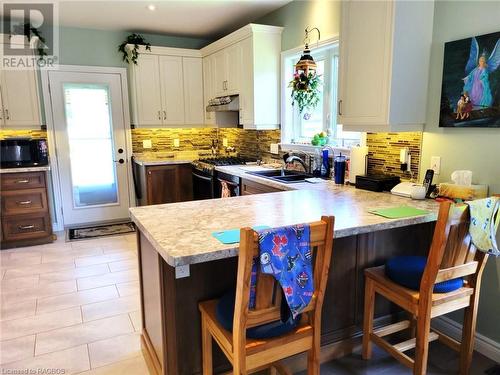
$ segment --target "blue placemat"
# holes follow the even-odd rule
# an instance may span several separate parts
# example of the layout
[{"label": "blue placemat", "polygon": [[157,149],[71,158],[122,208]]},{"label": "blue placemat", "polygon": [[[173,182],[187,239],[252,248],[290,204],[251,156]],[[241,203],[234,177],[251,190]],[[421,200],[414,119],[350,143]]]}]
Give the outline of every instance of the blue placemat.
[{"label": "blue placemat", "polygon": [[[232,244],[239,243],[240,237],[240,228],[235,228],[237,229],[233,229],[222,231],[212,232],[212,236],[214,237],[224,244]],[[267,229],[271,227],[265,225],[261,225],[259,226],[253,226],[252,229],[257,230]]]}]

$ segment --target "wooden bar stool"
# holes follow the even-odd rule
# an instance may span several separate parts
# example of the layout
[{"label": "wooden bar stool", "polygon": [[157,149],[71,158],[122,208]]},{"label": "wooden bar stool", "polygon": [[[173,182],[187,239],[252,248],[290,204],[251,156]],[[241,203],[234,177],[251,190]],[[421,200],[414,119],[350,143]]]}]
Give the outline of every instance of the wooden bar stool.
[{"label": "wooden bar stool", "polygon": [[[429,341],[439,340],[460,353],[460,375],[469,374],[473,351],[477,312],[482,274],[488,257],[486,253],[476,250],[469,237],[469,210],[467,205],[453,205],[448,201],[441,204],[430,250],[420,283],[419,290],[413,290],[396,283],[386,276],[386,266],[365,269],[365,299],[363,347],[363,359],[370,359],[372,352],[372,342],[385,350],[400,362],[413,370],[413,374],[426,374]],[[376,292],[410,313],[416,323],[416,337],[395,345],[389,344],[383,337],[399,331],[412,328],[412,322],[407,320],[374,330],[373,325],[374,304]],[[465,315],[461,343],[430,327],[431,319],[465,307]],[[435,293],[436,288],[442,286],[441,282],[456,282],[456,278],[460,282],[458,289],[445,293]],[[403,353],[415,347],[415,359]]]},{"label": "wooden bar stool", "polygon": [[332,252],[334,217],[322,217],[321,221],[310,223],[310,240],[313,263],[314,293],[309,305],[302,313],[302,317],[296,326],[289,332],[278,336],[262,339],[251,339],[247,337],[249,329],[280,322],[281,299],[280,286],[271,275],[263,274],[257,271],[256,296],[255,308],[250,310],[249,306],[251,277],[253,259],[259,256],[259,241],[257,232],[249,228],[241,228],[237,279],[232,332],[224,328],[217,317],[216,310],[219,300],[206,301],[199,304],[202,323],[203,375],[213,374],[212,361],[212,337],[233,366],[233,374],[245,374],[272,367],[272,371],[286,372],[277,362],[287,357],[307,351],[308,361],[308,374],[319,374],[321,319],[322,306]]}]

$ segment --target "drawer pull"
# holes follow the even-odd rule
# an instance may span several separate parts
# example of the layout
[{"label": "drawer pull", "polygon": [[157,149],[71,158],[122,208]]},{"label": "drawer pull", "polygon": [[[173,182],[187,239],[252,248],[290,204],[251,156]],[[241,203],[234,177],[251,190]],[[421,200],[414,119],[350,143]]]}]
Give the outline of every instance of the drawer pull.
[{"label": "drawer pull", "polygon": [[22,225],[18,226],[18,229],[23,230],[27,230],[36,228],[35,227],[35,225]]},{"label": "drawer pull", "polygon": [[31,205],[32,203],[32,201],[31,200],[28,200],[24,201],[18,201],[17,204],[20,205]]},{"label": "drawer pull", "polygon": [[17,184],[22,184],[29,183],[30,181],[29,179],[26,179],[22,180],[18,180],[14,182]]}]

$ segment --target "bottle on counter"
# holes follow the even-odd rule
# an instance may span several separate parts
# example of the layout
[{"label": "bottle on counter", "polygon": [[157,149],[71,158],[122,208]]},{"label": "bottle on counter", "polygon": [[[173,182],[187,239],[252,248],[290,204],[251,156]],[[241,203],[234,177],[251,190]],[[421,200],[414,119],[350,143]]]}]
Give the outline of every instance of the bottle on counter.
[{"label": "bottle on counter", "polygon": [[323,149],[322,154],[321,174],[321,177],[325,178],[329,178],[330,176],[330,169],[329,154],[329,150],[327,149]]},{"label": "bottle on counter", "polygon": [[343,185],[345,180],[346,164],[346,157],[344,156],[340,153],[339,156],[335,157],[334,162],[334,175],[335,183]]}]

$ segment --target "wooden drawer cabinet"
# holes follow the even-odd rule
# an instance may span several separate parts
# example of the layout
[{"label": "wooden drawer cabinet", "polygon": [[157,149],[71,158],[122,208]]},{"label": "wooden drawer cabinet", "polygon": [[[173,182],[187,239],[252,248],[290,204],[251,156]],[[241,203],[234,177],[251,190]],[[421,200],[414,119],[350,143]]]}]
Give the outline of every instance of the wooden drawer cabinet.
[{"label": "wooden drawer cabinet", "polygon": [[2,248],[25,246],[51,242],[53,236],[48,204],[46,180],[46,172],[43,171],[39,172],[28,172],[0,174],[1,198],[1,232],[2,230],[1,242]]},{"label": "wooden drawer cabinet", "polygon": [[48,211],[47,202],[46,190],[42,188],[37,189],[30,189],[14,191],[6,191],[2,192],[2,215],[13,215],[31,213],[44,213]]},{"label": "wooden drawer cabinet", "polygon": [[1,190],[17,190],[22,189],[41,188],[46,189],[45,172],[27,172],[25,173],[10,173],[1,175]]},{"label": "wooden drawer cabinet", "polygon": [[249,195],[276,192],[282,191],[282,190],[252,181],[244,179],[242,179],[241,188],[241,195]]},{"label": "wooden drawer cabinet", "polygon": [[25,240],[35,238],[46,237],[51,235],[51,226],[48,213],[44,215],[32,214],[30,215],[18,215],[7,218],[3,218],[2,223],[2,228],[4,240],[6,241]]}]

